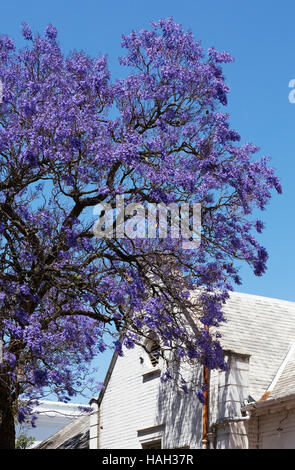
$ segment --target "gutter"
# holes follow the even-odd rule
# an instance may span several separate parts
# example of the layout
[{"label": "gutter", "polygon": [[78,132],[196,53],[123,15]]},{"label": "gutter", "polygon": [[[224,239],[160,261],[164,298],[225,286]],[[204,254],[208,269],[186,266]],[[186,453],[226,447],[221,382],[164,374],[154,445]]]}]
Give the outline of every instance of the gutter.
[{"label": "gutter", "polygon": [[[274,405],[284,404],[284,403],[288,401],[295,400],[295,393],[282,397],[276,398],[263,401],[258,401],[252,404],[249,404],[241,408],[242,411],[248,411],[252,414],[256,414],[256,411],[260,411],[261,410],[266,412],[268,408],[273,406]],[[295,403],[294,406],[295,408]]]}]

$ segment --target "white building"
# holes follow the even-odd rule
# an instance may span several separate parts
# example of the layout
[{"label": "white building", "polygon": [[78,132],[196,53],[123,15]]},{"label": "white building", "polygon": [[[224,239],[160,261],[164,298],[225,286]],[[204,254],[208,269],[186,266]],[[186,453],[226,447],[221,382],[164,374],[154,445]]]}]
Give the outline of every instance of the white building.
[{"label": "white building", "polygon": [[35,441],[31,448],[38,446],[43,441],[57,432],[86,414],[82,408],[88,405],[72,403],[66,403],[51,401],[40,401],[38,406],[33,409],[32,414],[37,417],[36,423],[36,427],[32,427],[30,423],[17,425],[16,430],[16,438],[22,433],[35,438]]},{"label": "white building", "polygon": [[[225,372],[214,370],[210,372],[209,403],[209,419],[206,437],[210,448],[244,448],[295,448],[295,303],[286,301],[233,292],[223,309],[228,322],[221,327],[223,348],[230,368]],[[105,387],[96,400],[92,400],[93,414],[89,417],[81,418],[81,425],[90,430],[89,447],[105,449],[176,448],[202,449],[202,421],[203,407],[193,394],[184,394],[171,383],[162,384],[160,380],[162,364],[139,347],[130,350],[124,349],[124,358],[114,354],[105,380]],[[43,449],[49,446],[51,440],[51,448],[62,447],[65,432],[69,440],[70,427],[66,427],[58,433],[58,446],[52,446],[52,438],[42,444]],[[201,367],[197,370],[189,370],[194,375],[203,374]]]}]

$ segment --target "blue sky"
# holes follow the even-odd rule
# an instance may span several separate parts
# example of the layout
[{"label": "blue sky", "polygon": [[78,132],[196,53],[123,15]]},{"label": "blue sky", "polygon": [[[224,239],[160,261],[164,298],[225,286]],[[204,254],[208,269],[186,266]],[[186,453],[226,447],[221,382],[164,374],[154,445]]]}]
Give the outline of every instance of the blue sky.
[{"label": "blue sky", "polygon": [[[289,81],[295,77],[295,4],[289,0],[283,2],[255,1],[239,2],[231,0],[212,0],[208,2],[196,0],[151,0],[144,2],[129,0],[122,1],[90,0],[52,0],[48,2],[15,0],[11,2],[0,2],[0,34],[5,33],[13,37],[18,47],[23,44],[20,29],[21,22],[28,22],[35,31],[42,31],[50,21],[58,28],[60,42],[65,54],[73,49],[84,50],[91,56],[107,54],[109,58],[109,66],[114,79],[123,74],[117,60],[121,53],[120,40],[123,33],[127,34],[133,29],[149,28],[149,21],[171,16],[186,29],[191,29],[196,39],[200,40],[205,48],[214,46],[219,50],[226,50],[235,57],[235,63],[225,65],[224,71],[230,88],[228,111],[231,115],[232,126],[240,133],[244,142],[253,142],[261,148],[260,155],[270,155],[283,185],[283,196],[275,195],[265,212],[259,215],[266,222],[266,229],[259,239],[268,250],[270,256],[267,273],[261,278],[255,277],[247,266],[241,269],[243,284],[238,290],[249,293],[295,301],[294,274],[294,244],[295,226],[294,217],[295,183],[294,179],[295,165],[295,105],[289,102]],[[101,378],[109,359],[108,355],[101,363]]]}]

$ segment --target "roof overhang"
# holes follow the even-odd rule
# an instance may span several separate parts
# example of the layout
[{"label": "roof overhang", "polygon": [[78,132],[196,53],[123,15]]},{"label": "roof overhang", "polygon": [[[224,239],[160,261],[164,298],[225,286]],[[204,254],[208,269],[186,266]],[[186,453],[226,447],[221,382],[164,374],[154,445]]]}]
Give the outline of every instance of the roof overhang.
[{"label": "roof overhang", "polygon": [[295,408],[295,393],[278,398],[263,400],[265,401],[260,401],[243,406],[241,409],[242,412],[249,412],[253,416],[258,416],[263,414],[274,413],[278,412],[282,409],[290,409]]}]

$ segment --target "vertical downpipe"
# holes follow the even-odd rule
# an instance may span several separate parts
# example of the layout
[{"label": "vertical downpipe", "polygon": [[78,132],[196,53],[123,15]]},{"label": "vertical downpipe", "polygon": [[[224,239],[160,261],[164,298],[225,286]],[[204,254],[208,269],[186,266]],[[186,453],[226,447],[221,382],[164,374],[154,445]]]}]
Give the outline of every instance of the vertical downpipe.
[{"label": "vertical downpipe", "polygon": [[[209,404],[210,382],[210,373],[208,368],[204,365],[203,368],[203,384],[205,385],[204,398],[204,402],[202,412],[202,449],[209,449],[208,429],[209,423]],[[205,328],[208,332],[210,330],[209,329],[206,325]]]}]

